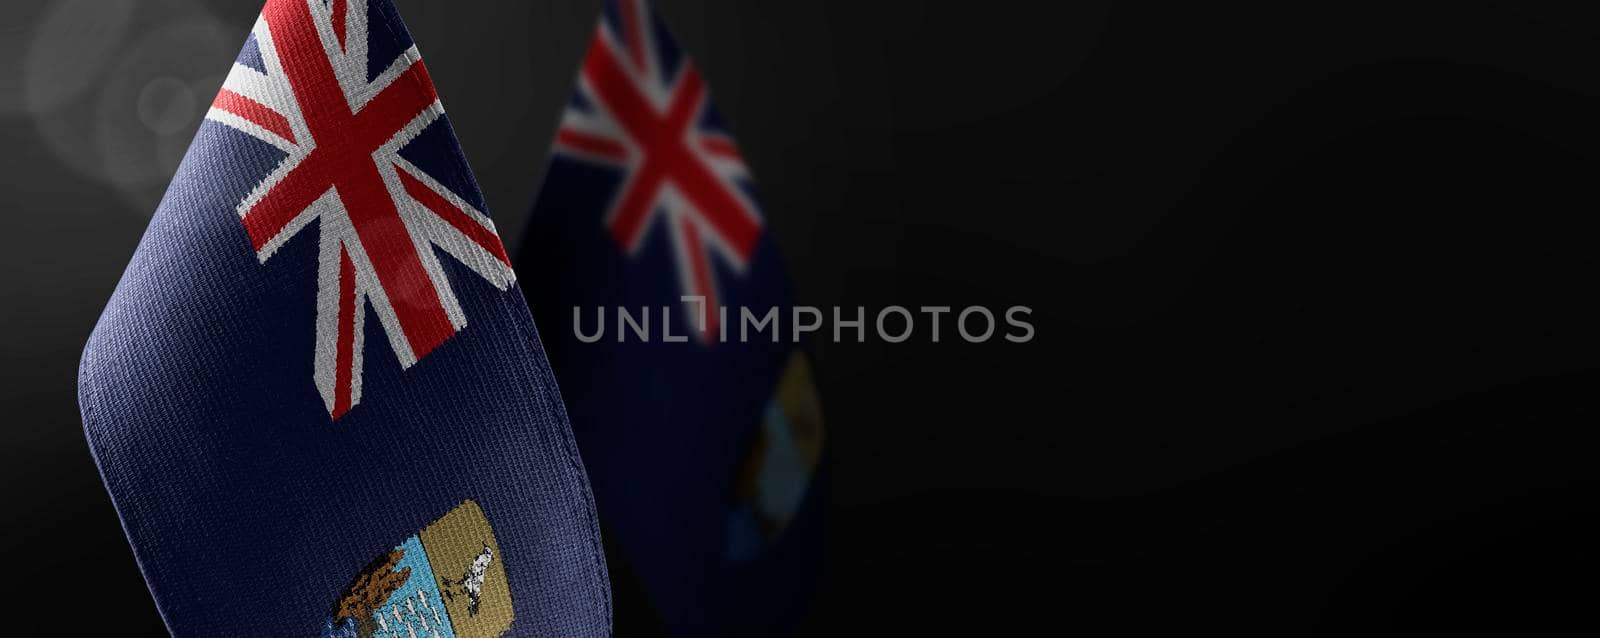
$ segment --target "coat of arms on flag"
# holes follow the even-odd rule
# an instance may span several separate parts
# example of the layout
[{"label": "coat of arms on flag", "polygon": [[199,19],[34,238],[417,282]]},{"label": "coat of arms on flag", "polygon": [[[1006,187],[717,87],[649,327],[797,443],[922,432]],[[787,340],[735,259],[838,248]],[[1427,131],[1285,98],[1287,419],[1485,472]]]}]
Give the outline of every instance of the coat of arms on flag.
[{"label": "coat of arms on flag", "polygon": [[778,542],[786,529],[800,513],[815,470],[821,459],[824,436],[822,413],[807,358],[797,350],[789,358],[772,397],[763,410],[759,425],[740,468],[733,492],[733,505],[729,520],[727,557],[738,563],[746,563],[759,559],[770,545]]},{"label": "coat of arms on flag", "polygon": [[508,631],[515,616],[498,543],[479,505],[468,499],[361,570],[341,595],[324,632],[324,638],[496,638]]}]

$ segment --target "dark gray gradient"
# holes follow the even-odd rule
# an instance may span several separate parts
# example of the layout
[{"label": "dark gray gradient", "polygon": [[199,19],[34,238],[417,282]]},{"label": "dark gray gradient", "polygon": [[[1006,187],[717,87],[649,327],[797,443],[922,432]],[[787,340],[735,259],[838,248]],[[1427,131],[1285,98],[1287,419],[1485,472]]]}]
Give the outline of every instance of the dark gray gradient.
[{"label": "dark gray gradient", "polygon": [[[1033,343],[819,343],[816,369],[829,430],[829,550],[810,636],[849,632],[1137,635],[1216,628],[1247,635],[1414,635],[1468,628],[1525,634],[1583,621],[1595,595],[1597,339],[1594,176],[1600,174],[1600,13],[1587,4],[1474,2],[1198,3],[659,0],[659,11],[699,63],[738,136],[805,305],[1031,305],[1038,332]],[[3,627],[158,633],[161,629],[83,442],[73,395],[77,354],[259,5],[223,0],[0,1],[0,302],[5,338],[0,453],[7,602],[17,606]],[[505,239],[516,243],[597,9],[596,2],[399,0]],[[647,633],[648,610],[618,607],[619,634]],[[521,272],[525,286],[560,274]]]}]

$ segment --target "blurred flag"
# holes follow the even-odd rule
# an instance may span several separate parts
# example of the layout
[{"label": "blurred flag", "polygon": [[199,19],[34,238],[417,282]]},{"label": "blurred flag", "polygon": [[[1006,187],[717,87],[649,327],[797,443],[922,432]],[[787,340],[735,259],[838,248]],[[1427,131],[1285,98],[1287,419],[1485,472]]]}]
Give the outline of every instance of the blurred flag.
[{"label": "blurred flag", "polygon": [[555,384],[503,249],[420,57],[389,0],[268,0],[84,351],[79,394],[88,441],[162,615],[175,635],[394,636],[606,635],[609,631],[610,598],[590,492]]},{"label": "blurred flag", "polygon": [[[773,324],[741,344],[742,306],[763,318],[774,307],[780,324],[789,323],[792,293],[776,245],[766,228],[738,147],[709,99],[705,81],[645,1],[612,0],[604,8],[557,135],[554,152],[519,255],[523,272],[559,273],[529,286],[527,293],[547,336],[552,364],[573,412],[573,423],[596,493],[608,538],[621,553],[619,569],[636,573],[658,618],[676,635],[779,635],[793,628],[807,607],[821,551],[815,475],[822,455],[823,426],[808,360],[786,330],[774,341]],[[646,322],[647,340],[618,324],[617,307]],[[627,610],[619,607],[619,628],[625,627]]]}]

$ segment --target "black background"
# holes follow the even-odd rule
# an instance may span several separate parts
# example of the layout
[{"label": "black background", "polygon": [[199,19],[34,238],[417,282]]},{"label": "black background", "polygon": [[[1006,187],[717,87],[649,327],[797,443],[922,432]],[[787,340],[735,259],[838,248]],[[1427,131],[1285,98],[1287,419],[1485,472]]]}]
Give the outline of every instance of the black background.
[{"label": "black background", "polygon": [[[1600,158],[1600,12],[1581,3],[768,2],[659,0],[658,9],[702,68],[740,140],[804,304],[1031,306],[1038,331],[1033,343],[932,341],[817,343],[817,374],[830,431],[829,548],[815,610],[802,633],[1083,631],[1095,635],[1207,630],[1276,635],[1410,635],[1468,628],[1524,633],[1592,623],[1596,562],[1596,445],[1595,177]],[[162,630],[85,446],[74,400],[77,354],[140,235],[180,153],[259,7],[253,2],[142,0],[119,28],[97,27],[121,2],[8,0],[0,9],[0,298],[5,358],[0,436],[6,628],[156,634]],[[505,238],[518,238],[598,3],[400,1]],[[191,84],[196,104],[147,87],[163,75]],[[619,607],[619,634],[649,625]]]}]

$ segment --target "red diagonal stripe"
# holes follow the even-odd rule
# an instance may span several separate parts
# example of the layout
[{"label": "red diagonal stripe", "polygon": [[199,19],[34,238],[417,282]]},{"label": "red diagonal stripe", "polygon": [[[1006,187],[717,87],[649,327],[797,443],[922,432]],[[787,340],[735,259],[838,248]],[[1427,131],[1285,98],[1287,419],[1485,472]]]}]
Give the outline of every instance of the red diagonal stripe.
[{"label": "red diagonal stripe", "polygon": [[220,90],[213,103],[213,107],[232,113],[292,143],[296,142],[290,123],[283,115],[256,101],[227,89]]},{"label": "red diagonal stripe", "polygon": [[741,156],[737,147],[733,140],[727,136],[715,134],[706,134],[701,137],[700,144],[703,150],[711,155],[731,160],[742,160]]},{"label": "red diagonal stripe", "polygon": [[403,169],[397,168],[397,172],[405,189],[411,196],[453,227],[508,266],[510,261],[498,236],[472,218],[465,212]]},{"label": "red diagonal stripe", "polygon": [[573,150],[595,155],[619,163],[627,160],[627,148],[621,143],[615,140],[567,128],[563,128],[558,131],[556,140],[557,144]]},{"label": "red diagonal stripe", "polygon": [[643,25],[643,16],[639,15],[640,11],[639,3],[634,0],[623,0],[621,10],[621,17],[624,34],[631,59],[636,70],[642,74],[649,70],[646,65],[645,50],[642,33]]}]

